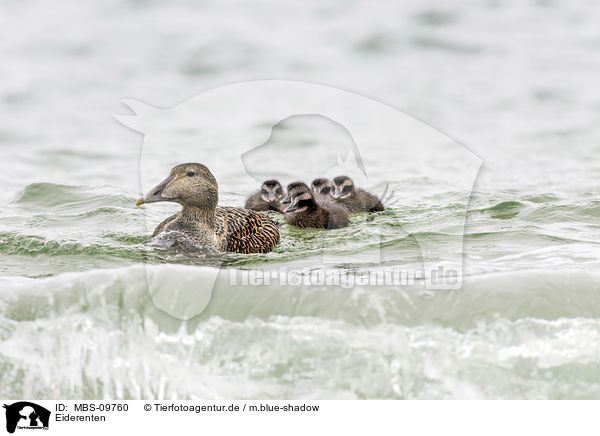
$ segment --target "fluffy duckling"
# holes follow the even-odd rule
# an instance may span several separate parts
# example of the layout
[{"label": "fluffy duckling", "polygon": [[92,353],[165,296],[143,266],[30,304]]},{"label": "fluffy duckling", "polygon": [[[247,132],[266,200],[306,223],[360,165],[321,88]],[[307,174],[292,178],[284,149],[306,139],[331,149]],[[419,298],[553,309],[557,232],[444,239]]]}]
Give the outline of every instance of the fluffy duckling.
[{"label": "fluffy duckling", "polygon": [[267,180],[262,185],[260,190],[250,196],[246,201],[245,208],[257,211],[267,211],[272,210],[282,212],[283,206],[282,208],[281,201],[285,195],[281,184],[276,180]]},{"label": "fluffy duckling", "polygon": [[373,212],[383,211],[385,209],[380,199],[376,196],[360,188],[356,188],[351,178],[347,176],[338,176],[333,179],[333,189],[331,193],[332,198],[337,202],[344,205],[350,213]]},{"label": "fluffy duckling", "polygon": [[193,250],[247,253],[269,253],[279,241],[280,236],[276,223],[267,216],[253,211],[232,207],[218,207],[218,184],[210,170],[201,163],[184,163],[174,167],[166,179],[137,201],[136,205],[165,201],[176,202],[182,205],[182,211],[168,218],[158,225],[153,234],[152,238],[175,248]]},{"label": "fluffy duckling", "polygon": [[297,227],[304,228],[336,229],[344,227],[349,224],[349,216],[346,208],[331,201],[316,201],[308,186],[304,184],[299,184],[288,191],[290,205],[283,211],[286,215],[286,223]]}]

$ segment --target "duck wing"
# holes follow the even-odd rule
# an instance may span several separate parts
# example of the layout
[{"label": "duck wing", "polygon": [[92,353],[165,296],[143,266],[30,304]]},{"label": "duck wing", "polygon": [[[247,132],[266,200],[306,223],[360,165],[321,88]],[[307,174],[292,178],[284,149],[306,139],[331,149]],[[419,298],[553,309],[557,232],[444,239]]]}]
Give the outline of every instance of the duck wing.
[{"label": "duck wing", "polygon": [[166,226],[171,222],[177,218],[178,214],[178,213],[167,218],[158,225],[155,229],[152,235],[152,237],[154,237],[163,231]]},{"label": "duck wing", "polygon": [[280,237],[277,224],[265,214],[261,214],[250,210],[231,207],[217,207],[216,213],[217,223],[216,233],[218,238],[222,241],[224,251],[234,252],[247,254],[250,253],[266,253],[271,251],[279,241]]}]

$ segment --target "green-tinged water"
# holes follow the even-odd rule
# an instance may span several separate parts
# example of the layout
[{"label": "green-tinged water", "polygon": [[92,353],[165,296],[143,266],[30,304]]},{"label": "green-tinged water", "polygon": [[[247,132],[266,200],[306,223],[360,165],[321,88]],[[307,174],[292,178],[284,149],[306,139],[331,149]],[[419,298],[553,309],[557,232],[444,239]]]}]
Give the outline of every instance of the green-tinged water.
[{"label": "green-tinged water", "polygon": [[[470,1],[450,9],[433,1],[371,6],[306,2],[293,11],[262,0],[243,22],[231,19],[242,5],[65,2],[66,16],[37,1],[1,4],[0,15],[13,17],[12,24],[0,27],[1,55],[0,107],[5,114],[0,129],[0,398],[391,398],[395,399],[600,398],[600,155],[597,12],[546,2],[528,5]],[[306,172],[325,159],[327,152],[351,143],[340,127],[313,117],[286,120],[273,131],[262,154],[244,156],[209,129],[220,122],[232,131],[235,118],[218,113],[208,120],[189,110],[173,136],[134,133],[111,118],[112,113],[128,111],[117,103],[130,95],[166,108],[213,87],[242,80],[276,77],[325,83],[389,103],[464,142],[483,162],[471,196],[446,181],[466,176],[473,162],[432,152],[423,136],[406,134],[393,143],[360,148],[368,177],[359,184],[378,194],[392,190],[384,213],[353,216],[350,227],[329,231],[291,229],[277,213],[282,240],[272,253],[211,255],[171,253],[146,244],[155,225],[178,209],[175,204],[134,205],[141,193],[164,179],[173,165],[189,158],[208,164],[219,183],[220,205],[239,206],[258,185],[250,176],[267,172],[284,183],[314,177]],[[427,290],[421,278],[405,285],[376,285],[360,282],[369,272],[389,268],[419,270],[425,261],[450,262],[463,260],[463,287],[456,290]],[[232,281],[232,272],[333,271],[354,284],[263,283],[251,286]],[[210,303],[200,315],[184,321],[157,308],[150,295],[149,281],[155,297],[184,306],[191,295],[180,291],[191,283],[202,283],[214,273],[216,280]],[[259,124],[240,128],[239,150],[249,149]],[[198,299],[211,290],[199,286]],[[566,30],[544,36],[547,29]],[[336,164],[323,163],[323,172]]]}]

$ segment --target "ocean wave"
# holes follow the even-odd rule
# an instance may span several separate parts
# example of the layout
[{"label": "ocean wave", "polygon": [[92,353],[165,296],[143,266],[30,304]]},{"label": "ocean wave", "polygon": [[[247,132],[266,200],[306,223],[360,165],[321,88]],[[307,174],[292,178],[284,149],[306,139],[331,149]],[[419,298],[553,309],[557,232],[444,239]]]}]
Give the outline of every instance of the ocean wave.
[{"label": "ocean wave", "polygon": [[[353,287],[317,285],[313,286],[288,284],[281,286],[276,273],[271,284],[253,286],[232,282],[232,269],[215,270],[211,268],[185,265],[166,264],[162,265],[140,265],[116,269],[103,269],[86,272],[70,273],[43,279],[31,279],[10,277],[0,278],[0,315],[13,320],[33,319],[87,311],[123,310],[125,315],[135,311],[138,316],[156,315],[168,326],[174,322],[167,314],[157,315],[148,287],[148,278],[161,276],[151,293],[168,293],[174,303],[185,307],[212,290],[212,298],[206,310],[192,322],[197,323],[214,316],[239,322],[254,317],[266,319],[272,316],[311,316],[369,326],[385,323],[406,325],[435,324],[461,329],[472,328],[479,322],[499,318],[514,320],[525,317],[553,320],[563,317],[600,317],[600,275],[592,272],[543,270],[490,274],[467,277],[461,290],[451,291],[427,291],[419,284],[393,287],[357,285]],[[199,286],[209,277],[216,277],[214,288]],[[172,290],[187,287],[178,294]]]},{"label": "ocean wave", "polygon": [[[142,264],[128,268],[72,273],[46,279],[0,279],[0,395],[6,398],[28,397],[127,398],[179,399],[184,398],[387,398],[394,399],[445,398],[600,398],[597,352],[600,341],[599,276],[591,274],[538,271],[471,278],[462,291],[429,293],[413,289],[343,289],[216,286],[210,306],[201,316],[187,321],[172,318],[154,306],[145,285],[146,271]],[[200,280],[208,271],[197,267],[166,265],[149,267],[151,274],[164,274],[168,293],[180,283]]]},{"label": "ocean wave", "polygon": [[141,243],[148,238],[144,236],[111,235],[111,239],[126,241],[131,244],[136,244],[129,247],[120,246],[109,242],[104,243],[84,242],[69,240],[57,240],[35,235],[26,235],[10,233],[0,233],[0,254],[34,256],[40,255],[63,256],[82,254],[89,255],[102,255],[111,256],[133,260],[135,259],[144,260],[144,255],[147,251]]},{"label": "ocean wave", "polygon": [[112,194],[106,191],[114,191],[114,188],[106,189],[48,183],[35,183],[27,185],[17,196],[12,203],[13,204],[23,208],[50,211],[87,210],[91,208],[101,208],[109,204],[113,206],[130,207],[135,202],[134,198],[126,195],[118,194]]}]

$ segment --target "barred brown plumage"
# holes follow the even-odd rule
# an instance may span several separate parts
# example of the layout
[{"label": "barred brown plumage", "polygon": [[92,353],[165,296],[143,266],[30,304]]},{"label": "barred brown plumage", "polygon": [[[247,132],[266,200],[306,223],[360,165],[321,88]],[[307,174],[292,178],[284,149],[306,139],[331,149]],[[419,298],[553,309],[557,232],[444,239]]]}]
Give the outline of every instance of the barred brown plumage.
[{"label": "barred brown plumage", "polygon": [[266,215],[249,210],[232,207],[219,207],[216,214],[218,222],[220,219],[227,225],[218,226],[217,234],[223,236],[223,251],[227,251],[241,253],[263,253],[270,252],[279,241],[280,236],[277,224]]}]

